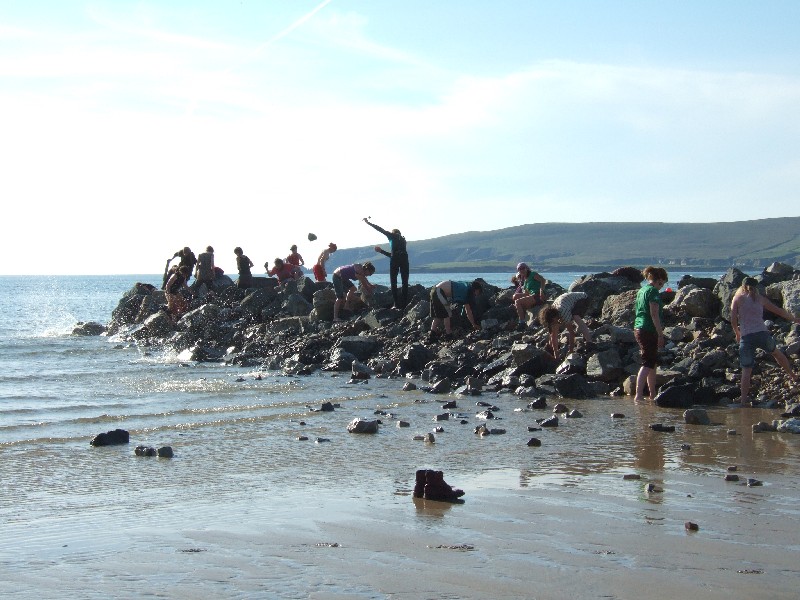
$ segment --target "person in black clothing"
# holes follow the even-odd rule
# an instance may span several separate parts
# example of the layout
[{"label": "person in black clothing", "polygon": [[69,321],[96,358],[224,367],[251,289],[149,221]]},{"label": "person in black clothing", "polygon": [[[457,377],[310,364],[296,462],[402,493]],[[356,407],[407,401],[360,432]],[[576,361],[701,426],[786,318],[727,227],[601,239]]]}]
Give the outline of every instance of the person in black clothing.
[{"label": "person in black clothing", "polygon": [[253,281],[251,270],[253,263],[246,255],[244,255],[241,247],[237,247],[233,250],[236,256],[237,268],[239,273],[239,277],[237,283],[237,287],[243,289],[252,287]]},{"label": "person in black clothing", "polygon": [[[408,301],[409,260],[407,250],[406,241],[398,229],[394,229],[390,232],[369,221],[369,217],[363,219],[368,225],[385,235],[389,242],[390,248],[390,252],[385,251],[379,246],[375,246],[375,251],[390,257],[390,266],[389,270],[391,289],[394,302],[394,308],[404,309]],[[402,282],[402,301],[398,303],[398,297],[397,278],[399,272]]]},{"label": "person in black clothing", "polygon": [[[179,267],[186,266],[188,269],[190,276],[193,271],[197,261],[196,257],[189,247],[185,247],[177,252],[171,258],[167,260],[162,285],[162,289],[166,289],[167,282],[172,275],[176,272]],[[170,267],[170,263],[173,259],[180,257],[179,263]]]}]

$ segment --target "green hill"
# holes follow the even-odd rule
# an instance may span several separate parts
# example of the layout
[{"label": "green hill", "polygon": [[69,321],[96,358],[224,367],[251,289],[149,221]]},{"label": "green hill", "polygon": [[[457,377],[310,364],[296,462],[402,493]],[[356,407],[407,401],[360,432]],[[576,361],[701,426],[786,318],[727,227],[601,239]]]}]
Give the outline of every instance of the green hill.
[{"label": "green hill", "polygon": [[[575,270],[599,271],[624,265],[641,266],[652,264],[700,270],[726,268],[730,266],[761,268],[777,260],[800,267],[800,216],[760,220],[720,223],[547,223],[523,225],[492,231],[474,231],[425,240],[409,240],[408,247],[412,271],[462,271],[485,272],[510,271],[520,261],[529,262],[535,269],[544,271]],[[387,261],[370,246],[339,250],[335,256],[335,265],[372,260],[381,271]],[[378,234],[376,244],[385,241]]]}]

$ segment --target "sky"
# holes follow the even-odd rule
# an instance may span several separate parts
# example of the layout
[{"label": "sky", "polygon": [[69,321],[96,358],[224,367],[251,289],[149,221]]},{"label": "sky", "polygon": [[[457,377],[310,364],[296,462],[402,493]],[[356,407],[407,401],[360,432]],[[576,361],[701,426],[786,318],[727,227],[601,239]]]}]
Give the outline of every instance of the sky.
[{"label": "sky", "polygon": [[211,244],[219,267],[235,275],[234,247],[240,245],[257,266],[287,254],[293,242],[309,264],[331,240],[341,248],[386,243],[386,239],[361,221],[365,216],[387,229],[399,228],[410,242],[459,232],[491,230],[531,223],[610,221],[717,222],[800,215],[800,1],[530,0],[184,0],[140,1],[4,0],[0,5],[0,189],[5,215],[0,244],[2,274],[55,274],[158,273],[176,250],[188,244],[197,254]]}]

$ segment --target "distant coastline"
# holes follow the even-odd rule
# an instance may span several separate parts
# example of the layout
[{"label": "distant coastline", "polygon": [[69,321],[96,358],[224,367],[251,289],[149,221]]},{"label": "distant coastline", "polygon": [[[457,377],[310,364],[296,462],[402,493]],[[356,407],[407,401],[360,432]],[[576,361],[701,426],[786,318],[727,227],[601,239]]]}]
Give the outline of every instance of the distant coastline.
[{"label": "distant coastline", "polygon": [[[539,272],[579,271],[590,272],[610,271],[621,266],[662,266],[669,271],[725,271],[732,266],[749,272],[759,272],[775,261],[800,268],[800,216],[768,219],[718,223],[613,222],[603,223],[543,223],[523,225],[491,231],[474,231],[415,241],[406,230],[411,271],[418,273],[447,272],[476,272],[485,273],[513,271],[517,262],[527,262]],[[342,249],[335,256],[340,265],[371,260],[380,271],[387,269],[388,260],[369,246]]]}]

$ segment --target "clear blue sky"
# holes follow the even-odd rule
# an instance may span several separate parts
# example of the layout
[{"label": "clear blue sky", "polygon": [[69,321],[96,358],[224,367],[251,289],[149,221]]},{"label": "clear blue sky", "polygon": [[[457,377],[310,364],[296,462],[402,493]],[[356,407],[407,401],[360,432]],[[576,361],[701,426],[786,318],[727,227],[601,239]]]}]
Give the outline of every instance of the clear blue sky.
[{"label": "clear blue sky", "polygon": [[[537,222],[634,221],[732,221],[800,215],[800,1],[463,1],[225,1],[97,2],[6,0],[0,4],[0,188],[6,212],[0,273],[157,273],[177,248],[214,246],[219,266],[235,272],[233,247],[240,244],[258,267],[297,244],[309,264],[330,240],[344,247],[386,242],[359,220],[367,215],[385,228],[399,228],[409,240]],[[314,244],[305,240],[308,231],[320,236]]]}]

